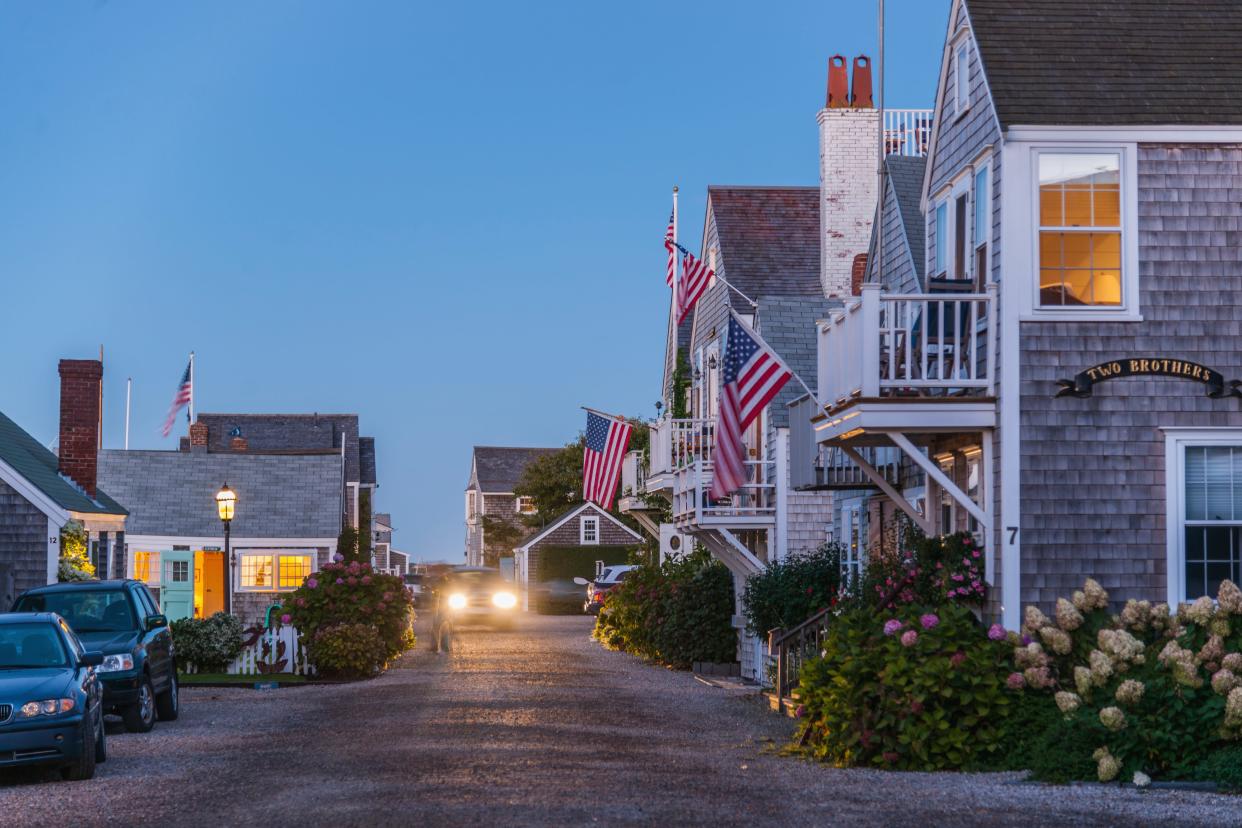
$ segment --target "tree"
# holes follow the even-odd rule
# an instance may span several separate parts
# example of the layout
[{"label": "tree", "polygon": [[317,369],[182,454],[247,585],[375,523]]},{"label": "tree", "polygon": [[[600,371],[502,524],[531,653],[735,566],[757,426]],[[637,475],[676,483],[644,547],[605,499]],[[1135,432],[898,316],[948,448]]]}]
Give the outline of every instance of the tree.
[{"label": "tree", "polygon": [[482,514],[480,520],[483,531],[484,547],[484,566],[495,567],[499,565],[499,558],[510,551],[520,543],[528,534],[521,526],[505,520]]},{"label": "tree", "polygon": [[357,561],[358,557],[358,533],[351,525],[345,524],[338,537],[336,553],[342,557],[345,562]]},{"label": "tree", "polygon": [[373,540],[371,490],[367,488],[360,488],[358,497],[357,559],[362,563],[370,564],[372,560],[372,544]]},{"label": "tree", "polygon": [[60,530],[60,552],[58,564],[58,581],[85,581],[96,578],[96,570],[89,558],[86,531],[80,522],[71,519]]},{"label": "tree", "polygon": [[671,399],[670,403],[671,415],[674,419],[690,418],[688,392],[690,385],[690,367],[687,349],[678,349],[672,378]]}]

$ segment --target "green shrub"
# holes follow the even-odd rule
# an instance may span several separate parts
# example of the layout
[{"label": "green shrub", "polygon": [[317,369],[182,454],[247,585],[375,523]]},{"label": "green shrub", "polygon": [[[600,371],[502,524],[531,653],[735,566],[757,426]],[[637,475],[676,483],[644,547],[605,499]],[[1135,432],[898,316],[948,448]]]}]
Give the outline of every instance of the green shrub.
[{"label": "green shrub", "polygon": [[824,657],[810,660],[801,671],[800,688],[807,742],[814,756],[839,766],[863,766],[910,770],[945,770],[977,765],[1001,755],[1004,726],[1013,695],[1005,686],[1007,649],[1003,642],[991,640],[967,608],[951,603],[932,609],[909,604],[884,617],[867,608],[846,610],[831,622],[823,647]]},{"label": "green shrub", "polygon": [[639,565],[609,596],[599,615],[594,634],[604,645],[685,669],[695,661],[728,662],[736,660],[737,635],[732,623],[734,600],[732,576],[724,565],[714,560],[703,550],[657,566]]},{"label": "green shrub", "polygon": [[1242,744],[1232,744],[1217,749],[1200,762],[1193,772],[1193,779],[1200,781],[1211,781],[1230,791],[1242,791]]},{"label": "green shrub", "polygon": [[1076,715],[1068,717],[1059,710],[1052,697],[1043,693],[1026,690],[1016,692],[1007,718],[1004,723],[1001,750],[993,760],[971,769],[987,771],[1010,770],[1014,771],[1029,770],[1033,779],[1046,782],[1061,783],[1095,777],[1096,762],[1091,755],[1100,744],[1099,737],[1103,729],[1097,722],[1096,726]]},{"label": "green shrub", "polygon": [[308,657],[322,676],[338,678],[363,678],[373,675],[387,663],[387,647],[379,630],[372,625],[361,623],[345,623],[321,627],[308,641]]},{"label": "green shrub", "polygon": [[983,553],[973,536],[967,532],[938,536],[927,536],[912,527],[908,530],[904,551],[898,554],[870,554],[861,584],[845,585],[856,603],[887,610],[907,604],[938,606],[950,601],[975,606],[981,605],[986,597],[986,587],[983,580]]},{"label": "green shrub", "polygon": [[237,617],[223,612],[218,612],[205,619],[189,617],[173,621],[170,628],[179,664],[183,666],[191,664],[200,672],[216,673],[223,672],[232,661],[239,656],[243,648],[243,625]]},{"label": "green shrub", "polygon": [[743,598],[744,609],[749,629],[753,634],[764,636],[771,630],[792,628],[820,610],[836,605],[839,598],[842,550],[838,544],[825,544],[815,550],[789,556],[781,560],[768,563],[764,570],[747,581]]},{"label": "green shrub", "polygon": [[377,629],[385,648],[385,660],[393,658],[414,644],[412,598],[401,577],[374,572],[369,564],[352,561],[348,563],[342,561],[327,564],[306,578],[302,586],[289,595],[282,605],[290,620],[306,641],[312,640],[318,631],[326,627],[361,622]]},{"label": "green shrub", "polygon": [[602,560],[606,566],[629,563],[631,547],[621,546],[575,546],[546,546],[539,551],[539,581],[546,581],[579,577],[593,579],[595,572],[595,562]]},{"label": "green shrub", "polygon": [[60,551],[58,563],[58,582],[88,581],[96,578],[96,570],[89,557],[86,530],[80,521],[70,520],[60,529]]}]

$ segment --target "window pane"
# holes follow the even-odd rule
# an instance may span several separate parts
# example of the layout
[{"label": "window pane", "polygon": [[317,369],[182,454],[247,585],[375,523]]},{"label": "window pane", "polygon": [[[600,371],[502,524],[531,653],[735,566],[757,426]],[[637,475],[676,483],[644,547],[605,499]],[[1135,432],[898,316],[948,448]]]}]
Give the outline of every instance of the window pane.
[{"label": "window pane", "polygon": [[1119,270],[1095,270],[1093,278],[1093,298],[1096,305],[1121,304],[1121,275]]},{"label": "window pane", "polygon": [[1062,271],[1058,270],[1042,269],[1040,273],[1040,305],[1059,305],[1064,304],[1064,297],[1062,287]]},{"label": "window pane", "polygon": [[270,588],[273,584],[272,578],[273,562],[271,556],[261,555],[244,555],[241,560],[241,586],[249,588]]},{"label": "window pane", "polygon": [[1092,263],[1091,254],[1092,241],[1090,233],[1066,233],[1061,235],[1063,254],[1063,266],[1073,268],[1090,268]]},{"label": "window pane", "polygon": [[280,580],[279,587],[284,588],[298,588],[311,571],[311,557],[307,555],[284,555],[279,558],[280,574]]},{"label": "window pane", "polygon": [[1087,270],[1064,270],[1065,298],[1064,304],[1071,305],[1084,305],[1093,304],[1091,289],[1091,271]]},{"label": "window pane", "polygon": [[1049,186],[1115,184],[1119,182],[1119,156],[1114,153],[1041,153],[1039,159],[1039,182],[1041,186]]},{"label": "window pane", "polygon": [[1063,203],[1062,192],[1059,188],[1049,188],[1041,187],[1040,194],[1040,225],[1045,226],[1064,226],[1062,204]]},{"label": "window pane", "polygon": [[974,243],[977,248],[986,241],[989,235],[989,222],[985,212],[988,199],[988,168],[984,167],[976,172],[974,183]]},{"label": "window pane", "polygon": [[1229,447],[1210,446],[1205,449],[1206,520],[1234,520],[1232,488],[1232,451]]},{"label": "window pane", "polygon": [[1106,185],[1102,187],[1097,185],[1093,194],[1093,225],[1098,226],[1120,226],[1120,194],[1118,185]]},{"label": "window pane", "polygon": [[948,216],[946,203],[941,203],[935,210],[935,229],[934,233],[935,243],[935,270],[937,274],[944,272],[947,266],[946,262],[947,252],[947,232]]},{"label": "window pane", "polygon": [[1206,448],[1198,445],[1185,448],[1185,516],[1187,520],[1197,521],[1206,520],[1206,491],[1204,483],[1205,455]]},{"label": "window pane", "polygon": [[1187,563],[1186,568],[1186,600],[1193,600],[1206,594],[1205,581],[1205,565],[1200,563],[1198,564]]},{"label": "window pane", "polygon": [[967,244],[966,240],[968,211],[967,196],[963,194],[956,199],[955,205],[954,278],[961,279],[965,278],[966,274],[967,256],[966,258]]},{"label": "window pane", "polygon": [[1069,184],[1065,189],[1064,198],[1065,210],[1064,225],[1083,227],[1092,225],[1091,209],[1092,205],[1092,194],[1089,188]]},{"label": "window pane", "polygon": [[1119,269],[1121,265],[1120,232],[1108,233],[1089,233],[1093,266],[1097,268]]},{"label": "window pane", "polygon": [[1040,264],[1042,268],[1058,268],[1063,266],[1062,239],[1063,234],[1052,232],[1040,232]]}]

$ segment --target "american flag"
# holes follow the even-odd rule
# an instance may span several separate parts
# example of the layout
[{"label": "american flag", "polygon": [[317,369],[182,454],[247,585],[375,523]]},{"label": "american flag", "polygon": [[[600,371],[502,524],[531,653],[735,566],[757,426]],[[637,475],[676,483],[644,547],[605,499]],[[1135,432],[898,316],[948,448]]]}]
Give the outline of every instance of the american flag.
[{"label": "american flag", "polygon": [[583,472],[583,499],[595,502],[605,509],[611,509],[619,480],[621,463],[627,450],[632,428],[628,422],[604,416],[588,411]]},{"label": "american flag", "polygon": [[687,251],[683,261],[682,277],[677,286],[677,322],[679,326],[707,288],[714,276],[714,272],[703,262],[697,259]]},{"label": "american flag", "polygon": [[668,254],[666,281],[669,287],[673,287],[676,262],[675,233],[675,214],[671,211],[664,241],[664,245]]},{"label": "american flag", "polygon": [[[162,436],[167,437],[171,433],[178,411],[189,404],[192,398],[192,362],[187,365],[175,394],[162,429]],[[187,421],[189,418],[189,413],[187,409]]]},{"label": "american flag", "polygon": [[711,491],[712,498],[724,498],[740,488],[746,480],[742,433],[792,376],[792,372],[759,336],[751,331],[731,311],[722,368],[722,383],[715,429],[714,469]]}]

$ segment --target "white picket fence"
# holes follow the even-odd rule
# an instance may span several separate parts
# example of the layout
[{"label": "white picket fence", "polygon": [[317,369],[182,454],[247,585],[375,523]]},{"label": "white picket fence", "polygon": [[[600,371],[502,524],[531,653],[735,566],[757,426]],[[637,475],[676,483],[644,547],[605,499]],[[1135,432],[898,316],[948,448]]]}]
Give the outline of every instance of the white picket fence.
[{"label": "white picket fence", "polygon": [[[282,674],[313,675],[315,671],[313,665],[308,662],[299,634],[294,627],[281,625],[266,629],[260,633],[255,641],[244,649],[240,655],[229,664],[226,670],[227,674],[260,677],[267,675]],[[181,668],[187,673],[200,672],[195,665],[187,664]],[[249,639],[254,632],[247,629],[245,636]]]}]

